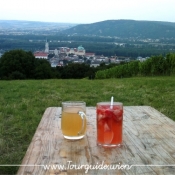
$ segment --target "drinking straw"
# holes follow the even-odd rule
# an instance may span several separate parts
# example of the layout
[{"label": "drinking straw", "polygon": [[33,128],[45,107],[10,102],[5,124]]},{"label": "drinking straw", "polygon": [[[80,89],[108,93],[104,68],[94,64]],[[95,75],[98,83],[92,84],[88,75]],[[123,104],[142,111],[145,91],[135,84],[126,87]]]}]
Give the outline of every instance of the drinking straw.
[{"label": "drinking straw", "polygon": [[111,100],[110,108],[112,109],[113,108],[113,104],[114,98],[112,95]]}]

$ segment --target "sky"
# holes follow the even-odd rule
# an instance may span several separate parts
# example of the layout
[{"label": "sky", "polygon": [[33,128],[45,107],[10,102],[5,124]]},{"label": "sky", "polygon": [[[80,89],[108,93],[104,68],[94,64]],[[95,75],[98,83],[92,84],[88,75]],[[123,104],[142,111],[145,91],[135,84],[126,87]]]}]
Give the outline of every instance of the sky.
[{"label": "sky", "polygon": [[0,0],[0,20],[22,20],[33,21],[54,22],[73,23],[84,24],[97,22],[107,20],[130,19],[137,20],[160,21],[175,22],[175,0]]}]

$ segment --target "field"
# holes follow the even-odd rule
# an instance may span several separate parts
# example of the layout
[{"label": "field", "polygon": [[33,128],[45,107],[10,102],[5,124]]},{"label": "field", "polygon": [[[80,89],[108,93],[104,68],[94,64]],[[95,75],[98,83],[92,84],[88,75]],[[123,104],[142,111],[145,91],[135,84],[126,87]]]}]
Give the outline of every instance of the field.
[{"label": "field", "polygon": [[[5,81],[0,81],[0,165],[11,164],[20,164],[43,114],[46,108],[52,106],[61,106],[61,101],[74,100],[81,100],[86,102],[87,106],[95,106],[97,102],[110,100],[111,96],[115,96],[113,100],[123,102],[124,106],[136,106],[142,105],[151,106],[158,110],[175,121],[175,112],[174,108],[175,104],[175,77],[138,77],[136,78],[111,79],[101,80],[89,80],[85,79],[77,80],[63,80],[59,79],[55,80],[27,80]],[[15,174],[18,168],[19,167],[10,167],[0,166],[0,174]]]}]

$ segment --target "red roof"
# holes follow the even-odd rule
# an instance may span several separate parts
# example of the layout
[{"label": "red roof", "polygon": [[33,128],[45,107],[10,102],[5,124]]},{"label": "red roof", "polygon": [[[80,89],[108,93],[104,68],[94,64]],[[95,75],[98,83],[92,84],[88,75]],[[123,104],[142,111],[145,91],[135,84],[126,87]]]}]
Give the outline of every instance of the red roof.
[{"label": "red roof", "polygon": [[95,53],[86,53],[87,57],[89,55],[95,55]]},{"label": "red roof", "polygon": [[49,55],[47,53],[43,52],[35,52],[34,54],[35,58],[36,56],[39,57],[47,57]]}]

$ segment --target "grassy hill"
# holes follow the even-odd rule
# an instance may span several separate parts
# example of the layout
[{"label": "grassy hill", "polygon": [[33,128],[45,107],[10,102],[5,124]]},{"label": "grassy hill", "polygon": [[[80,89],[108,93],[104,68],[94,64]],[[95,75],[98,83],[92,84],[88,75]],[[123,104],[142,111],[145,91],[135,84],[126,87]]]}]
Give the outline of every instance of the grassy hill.
[{"label": "grassy hill", "polygon": [[83,24],[75,26],[69,29],[63,31],[64,33],[72,35],[72,34],[83,35],[93,35],[108,36],[112,36],[128,38],[128,37],[151,38],[171,38],[175,36],[175,23],[167,22],[149,21],[145,21],[125,20],[108,20],[106,21],[98,22],[90,24]]},{"label": "grassy hill", "polygon": [[[38,125],[41,118],[46,108],[53,106],[61,106],[61,101],[74,100],[81,100],[86,102],[87,106],[95,106],[97,102],[110,100],[111,96],[115,96],[113,100],[123,102],[124,106],[137,106],[144,105],[151,106],[158,110],[175,121],[175,112],[174,108],[175,104],[175,80],[174,82],[175,77],[141,77],[139,78],[108,79],[104,80],[89,80],[85,79],[73,80],[60,80],[62,79],[54,80],[32,80],[0,81],[0,123],[0,164],[20,164]],[[19,167],[6,167],[0,166],[0,174],[15,174],[18,168]]]}]

